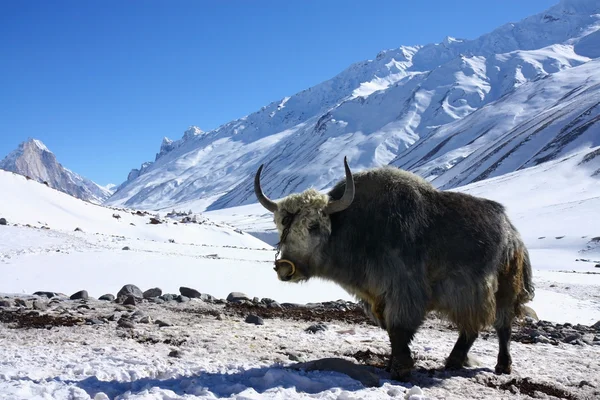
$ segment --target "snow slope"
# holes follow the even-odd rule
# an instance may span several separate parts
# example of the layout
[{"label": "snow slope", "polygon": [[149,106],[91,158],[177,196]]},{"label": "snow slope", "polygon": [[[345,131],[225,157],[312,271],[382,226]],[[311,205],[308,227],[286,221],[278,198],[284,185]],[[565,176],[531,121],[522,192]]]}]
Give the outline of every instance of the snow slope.
[{"label": "snow slope", "polygon": [[[116,292],[125,283],[135,283],[145,290],[157,286],[168,292],[178,293],[180,286],[195,287],[203,292],[224,298],[232,291],[237,291],[294,302],[310,299],[315,301],[342,298],[350,299],[346,292],[331,283],[313,281],[308,285],[291,288],[278,282],[273,268],[274,253],[271,246],[252,236],[225,224],[216,224],[197,215],[201,223],[177,223],[178,219],[163,218],[164,223],[156,225],[149,223],[151,215],[134,215],[131,211],[111,209],[82,201],[16,174],[0,170],[0,186],[7,189],[0,198],[0,216],[8,221],[8,226],[0,226],[0,267],[2,274],[0,293],[32,293],[43,289],[71,294],[84,288],[93,296],[98,297],[105,293]],[[312,295],[306,296],[307,288]],[[130,250],[122,250],[126,245]]]},{"label": "snow slope", "polygon": [[[206,133],[193,126],[178,142],[165,139],[155,160],[130,173],[129,178],[110,199],[110,204],[162,210],[174,206],[197,210],[225,208],[254,202],[251,177],[262,162],[266,164],[263,181],[266,191],[275,197],[312,186],[321,189],[328,187],[342,171],[342,158],[347,155],[354,170],[391,163],[410,169],[439,182],[438,186],[453,187],[562,156],[571,149],[597,146],[598,110],[593,100],[598,97],[599,72],[596,46],[600,46],[600,2],[589,0],[565,0],[544,12],[499,28],[474,40],[447,38],[441,43],[400,48],[379,53],[375,59],[357,63],[330,80],[269,105],[254,113]],[[510,151],[533,135],[536,139],[516,153]],[[555,113],[560,117],[554,121],[548,116]],[[500,162],[508,152],[511,159]]]},{"label": "snow slope", "polygon": [[113,192],[109,189],[101,186],[67,169],[60,164],[53,153],[40,141],[36,139],[30,139],[19,145],[17,149],[12,152],[0,161],[0,169],[8,171],[15,172],[41,182],[46,181],[51,187],[80,199],[95,203],[101,203],[109,197]]}]

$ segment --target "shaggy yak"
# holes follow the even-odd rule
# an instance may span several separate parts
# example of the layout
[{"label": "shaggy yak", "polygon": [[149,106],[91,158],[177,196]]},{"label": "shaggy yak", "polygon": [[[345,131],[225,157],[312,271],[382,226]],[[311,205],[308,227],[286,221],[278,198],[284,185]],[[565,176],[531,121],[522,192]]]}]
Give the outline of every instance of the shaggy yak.
[{"label": "shaggy yak", "polygon": [[392,167],[375,168],[353,175],[344,157],[345,177],[326,195],[312,189],[290,195],[277,202],[270,200],[262,191],[260,181],[262,164],[255,175],[254,189],[259,202],[272,213],[280,236],[278,248],[282,258],[275,262],[275,270],[281,281],[298,282],[317,277],[335,282],[361,301],[367,314],[388,332],[391,345],[391,356],[388,369],[394,379],[407,378],[415,364],[408,346],[428,311],[436,311],[449,318],[459,328],[459,337],[445,364],[447,369],[457,369],[468,365],[468,353],[482,328],[493,325],[500,341],[495,373],[511,373],[510,339],[512,319],[522,314],[522,305],[534,297],[534,289],[528,252],[518,232],[509,220],[502,205],[493,201],[461,193],[438,190],[425,180],[411,173]]}]

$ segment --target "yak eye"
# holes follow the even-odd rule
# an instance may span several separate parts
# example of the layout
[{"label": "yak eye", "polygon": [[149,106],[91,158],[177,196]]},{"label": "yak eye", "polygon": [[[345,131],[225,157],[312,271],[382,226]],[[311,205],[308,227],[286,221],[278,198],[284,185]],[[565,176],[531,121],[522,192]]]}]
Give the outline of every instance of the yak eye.
[{"label": "yak eye", "polygon": [[313,232],[313,233],[319,230],[319,225],[317,224],[311,224],[309,227],[309,232]]},{"label": "yak eye", "polygon": [[286,216],[282,219],[282,223],[285,227],[286,226],[291,222],[291,218],[288,214],[288,216]]}]

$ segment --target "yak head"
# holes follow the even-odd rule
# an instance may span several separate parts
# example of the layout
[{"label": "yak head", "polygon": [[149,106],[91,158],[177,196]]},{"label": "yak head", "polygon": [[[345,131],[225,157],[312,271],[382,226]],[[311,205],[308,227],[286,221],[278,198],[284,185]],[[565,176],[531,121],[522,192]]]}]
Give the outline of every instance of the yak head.
[{"label": "yak head", "polygon": [[354,198],[354,180],[345,157],[344,163],[346,178],[344,195],[339,199],[334,200],[314,189],[309,189],[304,192],[290,195],[276,202],[271,200],[263,193],[260,182],[260,175],[264,165],[261,165],[256,173],[254,185],[255,194],[262,206],[274,214],[274,220],[279,233],[279,243],[278,247],[281,253],[281,258],[275,262],[275,270],[280,280],[285,281],[297,282],[309,279],[314,273],[315,267],[319,262],[323,247],[327,242],[331,233],[331,223],[329,215],[342,211],[350,206]]}]

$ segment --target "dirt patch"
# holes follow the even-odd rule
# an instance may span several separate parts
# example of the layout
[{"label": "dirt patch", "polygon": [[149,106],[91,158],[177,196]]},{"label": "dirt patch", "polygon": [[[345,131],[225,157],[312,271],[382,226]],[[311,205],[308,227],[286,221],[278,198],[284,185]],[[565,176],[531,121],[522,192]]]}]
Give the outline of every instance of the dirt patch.
[{"label": "dirt patch", "polygon": [[10,324],[14,324],[16,328],[42,328],[49,329],[53,327],[63,326],[72,327],[70,326],[82,325],[85,323],[85,319],[71,316],[60,316],[48,314],[41,314],[36,311],[23,312],[19,311],[10,311],[2,310],[0,313],[0,322]]},{"label": "dirt patch", "polygon": [[561,399],[576,400],[580,398],[565,390],[552,385],[552,384],[540,382],[535,382],[530,378],[514,378],[506,382],[502,383],[488,381],[485,385],[491,388],[507,391],[509,391],[514,394],[524,394],[531,397],[539,397],[536,392],[545,394],[549,396],[553,396]]},{"label": "dirt patch", "polygon": [[346,305],[342,307],[319,305],[314,307],[296,306],[267,307],[265,304],[246,303],[227,303],[224,308],[220,310],[190,309],[181,309],[176,311],[192,313],[204,315],[211,315],[216,317],[220,314],[244,318],[250,314],[258,316],[264,319],[287,319],[312,322],[324,322],[339,321],[349,323],[359,324],[363,323],[376,326],[365,314],[363,310],[360,306],[352,305]]},{"label": "dirt patch", "polygon": [[352,357],[362,364],[373,367],[381,369],[386,369],[389,357],[389,355],[385,355],[379,354],[373,352],[369,349],[365,350],[360,350],[354,353],[346,353],[345,356]]}]

